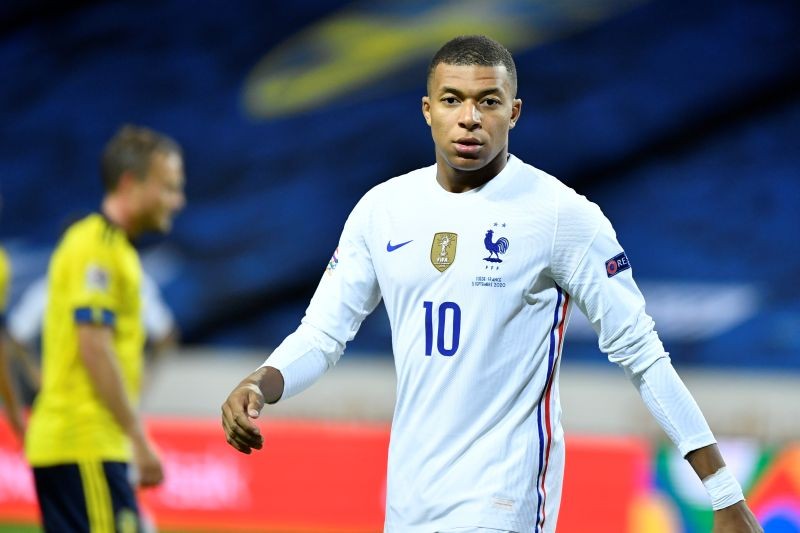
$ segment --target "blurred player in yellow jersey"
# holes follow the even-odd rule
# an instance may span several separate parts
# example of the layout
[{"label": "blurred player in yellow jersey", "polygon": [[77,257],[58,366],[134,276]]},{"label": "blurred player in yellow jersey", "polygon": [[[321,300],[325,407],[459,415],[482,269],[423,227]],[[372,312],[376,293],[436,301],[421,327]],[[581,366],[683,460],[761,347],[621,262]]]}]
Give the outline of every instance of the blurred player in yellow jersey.
[{"label": "blurred player in yellow jersey", "polygon": [[0,395],[10,427],[21,440],[24,433],[24,425],[21,408],[10,373],[8,354],[5,343],[5,314],[11,278],[11,270],[10,263],[4,250],[0,247]]},{"label": "blurred player in yellow jersey", "polygon": [[169,232],[174,214],[185,205],[183,164],[180,146],[170,138],[143,127],[125,126],[107,143],[102,157],[101,171],[105,193],[100,212],[81,219],[68,228],[52,256],[48,272],[49,294],[44,326],[42,364],[42,389],[35,400],[26,437],[26,455],[32,467],[44,526],[46,532],[124,532],[141,530],[133,482],[150,487],[162,482],[162,465],[137,413],[142,370],[145,335],[141,317],[141,265],[131,240],[148,231]]}]

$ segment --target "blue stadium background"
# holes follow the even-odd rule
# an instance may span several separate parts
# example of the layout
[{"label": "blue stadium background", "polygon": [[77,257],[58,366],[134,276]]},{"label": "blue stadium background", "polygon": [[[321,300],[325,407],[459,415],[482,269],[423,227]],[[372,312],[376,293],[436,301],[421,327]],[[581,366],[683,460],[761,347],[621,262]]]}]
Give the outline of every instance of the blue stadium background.
[{"label": "blue stadium background", "polygon": [[[349,210],[363,193],[381,180],[433,162],[432,142],[419,110],[428,57],[447,39],[461,33],[485,32],[506,43],[516,56],[524,108],[521,122],[511,135],[511,152],[558,177],[602,206],[615,226],[673,358],[679,364],[800,368],[800,248],[795,241],[800,221],[800,3],[793,0],[654,0],[406,1],[186,2],[47,2],[4,2],[0,8],[0,117],[0,192],[3,198],[0,238],[15,263],[12,302],[29,282],[42,273],[64,220],[97,207],[101,194],[96,162],[104,142],[122,122],[142,123],[172,134],[186,149],[188,204],[169,239],[150,238],[140,243],[148,271],[159,281],[189,344],[272,347],[294,329],[330,255]],[[391,346],[387,320],[380,308],[365,324],[348,353],[387,353]],[[602,360],[589,331],[577,324],[568,342],[566,360]]]}]

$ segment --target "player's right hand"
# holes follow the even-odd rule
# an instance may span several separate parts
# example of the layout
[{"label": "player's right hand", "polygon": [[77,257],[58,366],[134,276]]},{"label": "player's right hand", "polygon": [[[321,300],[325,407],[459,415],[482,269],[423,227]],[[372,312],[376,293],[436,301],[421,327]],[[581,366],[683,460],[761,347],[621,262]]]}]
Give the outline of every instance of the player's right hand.
[{"label": "player's right hand", "polygon": [[222,423],[228,443],[237,450],[246,454],[251,454],[253,449],[261,449],[263,445],[263,437],[259,429],[251,420],[258,417],[265,403],[264,395],[261,389],[261,384],[268,368],[260,368],[242,381],[230,394],[222,406]]}]

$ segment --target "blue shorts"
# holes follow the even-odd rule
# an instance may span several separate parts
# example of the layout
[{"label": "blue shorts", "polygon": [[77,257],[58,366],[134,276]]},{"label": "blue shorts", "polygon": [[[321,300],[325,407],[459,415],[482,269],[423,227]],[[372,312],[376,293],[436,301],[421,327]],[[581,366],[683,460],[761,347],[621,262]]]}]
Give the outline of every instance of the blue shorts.
[{"label": "blue shorts", "polygon": [[141,533],[139,512],[134,491],[128,477],[128,464],[120,462],[104,462],[97,460],[33,468],[34,480],[45,533],[81,532],[90,533]]}]

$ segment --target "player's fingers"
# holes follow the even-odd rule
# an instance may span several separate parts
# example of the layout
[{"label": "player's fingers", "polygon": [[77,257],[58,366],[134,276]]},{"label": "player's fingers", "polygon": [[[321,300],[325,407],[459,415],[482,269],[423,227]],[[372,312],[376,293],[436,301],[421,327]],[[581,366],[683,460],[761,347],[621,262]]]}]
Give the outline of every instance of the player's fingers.
[{"label": "player's fingers", "polygon": [[228,412],[225,412],[228,410],[226,405],[223,405],[223,409],[222,424],[227,443],[239,451],[244,453],[248,453],[242,447],[236,440],[232,427],[235,426]]},{"label": "player's fingers", "polygon": [[229,404],[231,400],[227,400],[221,407],[222,413],[222,423],[226,430],[227,433],[229,427],[233,422],[234,414]]},{"label": "player's fingers", "polygon": [[227,401],[223,404],[222,409],[223,416],[222,417],[223,423],[227,423],[228,428],[239,426],[244,430],[254,434],[259,434],[258,430],[249,420],[245,412],[247,399],[246,395],[242,395],[237,392],[231,395]]},{"label": "player's fingers", "polygon": [[[229,420],[224,416],[222,420],[222,425],[226,435],[226,439],[229,444],[238,450],[244,453],[250,453],[250,448],[262,449],[263,443],[263,439],[259,434],[251,432],[242,427],[234,421]],[[240,417],[246,417],[246,415],[240,413]]]},{"label": "player's fingers", "polygon": [[239,388],[230,395],[228,399],[222,407],[223,415],[232,425],[237,424],[250,431],[257,434],[259,433],[258,429],[248,418],[253,412],[258,413],[263,406],[263,398],[257,389],[253,390],[249,388]]},{"label": "player's fingers", "polygon": [[162,483],[164,479],[164,473],[161,464],[158,464],[156,470],[155,468],[153,483],[154,481],[154,485],[158,485]]},{"label": "player's fingers", "polygon": [[236,424],[228,422],[224,417],[222,423],[226,436],[227,442],[240,451],[245,451],[241,448],[247,448],[256,447],[260,449],[262,445],[262,441],[254,435],[246,432]]},{"label": "player's fingers", "polygon": [[239,441],[233,434],[227,435],[227,440],[228,444],[241,453],[250,454],[252,453],[252,448]]},{"label": "player's fingers", "polygon": [[[239,423],[229,424],[225,431],[228,436],[235,438],[238,441],[250,447],[261,448],[263,444],[263,438],[257,428],[252,429],[243,427]],[[246,418],[246,415],[240,415],[239,418]]]},{"label": "player's fingers", "polygon": [[152,487],[160,484],[163,480],[163,473],[160,466],[151,466],[143,469],[140,483],[142,487]]}]

